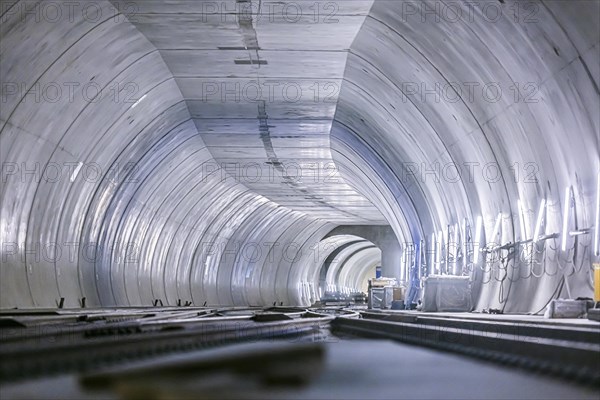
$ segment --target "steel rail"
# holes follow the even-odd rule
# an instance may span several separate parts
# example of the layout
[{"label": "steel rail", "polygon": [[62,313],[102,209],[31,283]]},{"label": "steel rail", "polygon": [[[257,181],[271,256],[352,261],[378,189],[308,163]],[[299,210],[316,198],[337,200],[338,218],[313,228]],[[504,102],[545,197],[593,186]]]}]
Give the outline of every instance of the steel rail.
[{"label": "steel rail", "polygon": [[490,334],[509,334],[515,337],[528,336],[550,339],[565,340],[593,343],[600,341],[600,326],[569,323],[565,324],[556,323],[551,320],[529,321],[521,320],[507,316],[502,319],[493,319],[478,317],[473,314],[463,317],[432,314],[398,313],[391,313],[367,311],[360,314],[364,319],[411,323],[415,324],[451,328],[460,328],[481,331]]},{"label": "steel rail", "polygon": [[512,332],[508,332],[506,324],[496,324],[492,321],[487,323],[487,329],[482,329],[483,324],[479,323],[467,325],[473,321],[450,318],[438,319],[433,325],[431,319],[423,318],[409,322],[366,318],[354,319],[341,316],[332,321],[331,326],[333,334],[340,334],[365,337],[391,339],[406,343],[457,353],[504,364],[552,374],[600,386],[600,344],[598,340],[598,329],[594,340],[582,340],[582,336],[573,335],[557,338],[558,334],[552,334],[534,327],[516,335]]},{"label": "steel rail", "polygon": [[[297,337],[310,334],[321,335],[321,331],[335,316],[311,313],[298,317],[290,317],[284,313],[268,312],[242,316],[223,317],[176,321],[168,320],[141,324],[139,320],[123,322],[92,324],[87,325],[83,322],[73,325],[63,325],[49,330],[45,327],[39,331],[37,336],[32,335],[32,328],[21,329],[20,328],[0,329],[0,381],[12,381],[71,372],[88,372],[104,366],[113,365],[174,353],[229,344],[258,340],[270,340]],[[254,319],[254,315],[268,314],[269,320]],[[24,337],[19,335],[22,330],[28,331]]]}]

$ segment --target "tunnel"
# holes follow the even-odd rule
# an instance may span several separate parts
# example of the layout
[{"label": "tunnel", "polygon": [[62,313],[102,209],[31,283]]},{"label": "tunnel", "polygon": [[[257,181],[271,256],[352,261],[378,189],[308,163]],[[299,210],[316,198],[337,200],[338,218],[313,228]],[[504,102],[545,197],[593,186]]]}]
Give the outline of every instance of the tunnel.
[{"label": "tunnel", "polygon": [[143,310],[157,308],[263,309],[269,307],[309,309],[327,294],[368,293],[378,270],[407,292],[402,308],[408,311],[424,305],[424,282],[433,277],[469,282],[469,314],[494,313],[540,317],[554,300],[600,301],[600,265],[600,2],[596,0],[481,0],[477,1],[405,0],[272,1],[268,0],[124,0],[64,1],[2,0],[0,14],[0,149],[2,169],[0,217],[1,229],[0,308],[4,317],[70,310]]}]

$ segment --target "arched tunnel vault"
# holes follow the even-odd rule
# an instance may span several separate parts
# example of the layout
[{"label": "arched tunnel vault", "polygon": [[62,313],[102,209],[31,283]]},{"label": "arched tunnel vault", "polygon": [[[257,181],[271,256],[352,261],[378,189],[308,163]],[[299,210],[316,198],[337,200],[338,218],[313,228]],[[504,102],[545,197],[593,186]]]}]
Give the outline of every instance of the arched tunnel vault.
[{"label": "arched tunnel vault", "polygon": [[[320,288],[322,292],[341,292],[349,288],[358,289],[357,285],[349,285],[344,278],[350,273],[355,275],[359,272],[358,269],[362,270],[363,265],[357,264],[353,258],[364,255],[367,251],[374,263],[381,262],[381,253],[373,243],[355,236],[353,240],[346,243],[341,243],[327,258],[321,267],[320,278]],[[376,250],[374,256],[372,250]]]},{"label": "arched tunnel vault", "polygon": [[[213,157],[197,127],[179,85],[157,48],[122,15],[115,17],[113,4],[101,2],[104,19],[93,21],[80,15],[75,21],[37,22],[35,16],[6,11],[2,17],[2,79],[4,91],[14,82],[22,83],[16,93],[3,92],[1,144],[3,167],[2,192],[2,307],[55,307],[62,296],[67,307],[77,307],[85,297],[88,306],[149,305],[159,298],[165,304],[191,301],[195,304],[261,305],[274,303],[303,304],[302,293],[295,285],[299,274],[312,265],[310,248],[335,226],[332,222],[276,203],[246,186]],[[73,87],[72,95],[59,97],[56,101],[35,101],[36,87]],[[47,174],[53,167],[61,176],[55,178]]]},{"label": "arched tunnel vault", "polygon": [[[456,237],[465,247],[459,257],[478,294],[476,308],[493,307],[515,312],[537,311],[554,295],[590,296],[598,211],[596,206],[600,155],[600,61],[598,1],[531,1],[533,13],[511,13],[522,4],[515,1],[452,2],[458,17],[451,18],[444,1],[339,1],[334,14],[307,12],[314,2],[295,1],[304,13],[293,21],[276,6],[281,2],[226,0],[215,10],[202,1],[142,1],[133,12],[124,1],[94,1],[95,18],[78,8],[56,21],[25,11],[24,2],[2,1],[0,35],[0,79],[3,87],[0,114],[0,153],[2,160],[0,224],[1,240],[0,307],[55,307],[65,297],[65,307],[92,306],[150,305],[154,302],[229,305],[309,304],[317,299],[321,269],[336,241],[350,247],[362,243],[348,231],[325,237],[339,226],[389,226],[402,249],[418,244],[425,255],[402,267],[414,277],[450,261],[429,256],[432,250]],[[504,250],[475,255],[483,245],[532,241],[534,232],[559,235],[532,245],[520,243],[508,257],[494,258]],[[339,280],[351,286],[365,275],[357,268],[354,273],[340,271]],[[561,231],[592,230],[568,240],[563,251]],[[540,224],[536,224],[541,200],[546,200]],[[368,265],[374,254],[353,261]],[[480,238],[475,238],[478,219],[483,221]]]},{"label": "arched tunnel vault", "polygon": [[373,246],[377,247],[379,251],[378,256],[379,264],[382,268],[382,275],[385,277],[395,278],[401,281],[401,278],[407,276],[406,272],[401,269],[408,267],[402,261],[402,252],[403,248],[394,231],[391,226],[365,225],[340,225],[327,234],[326,238],[342,235],[351,235],[362,238],[368,241]]}]

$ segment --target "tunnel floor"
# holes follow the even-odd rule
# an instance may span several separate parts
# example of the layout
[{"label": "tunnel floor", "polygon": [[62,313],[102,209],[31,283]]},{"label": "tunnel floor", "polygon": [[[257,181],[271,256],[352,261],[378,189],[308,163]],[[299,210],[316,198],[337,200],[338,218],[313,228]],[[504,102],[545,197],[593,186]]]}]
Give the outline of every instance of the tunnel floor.
[{"label": "tunnel floor", "polygon": [[[267,388],[257,387],[239,378],[223,377],[207,383],[200,379],[178,382],[178,391],[182,398],[193,398],[198,395],[207,398],[289,399],[559,399],[598,399],[598,392],[592,389],[554,380],[548,377],[502,367],[457,356],[384,340],[365,340],[341,339],[329,335],[325,344],[326,354],[322,372],[305,386],[288,388]],[[134,397],[121,397],[113,391],[86,391],[81,388],[76,375],[66,375],[59,377],[3,386],[0,394],[3,400],[38,398],[61,399],[113,399]],[[281,344],[277,342],[267,341],[233,346],[170,357],[179,360],[216,354],[228,354]],[[169,398],[169,382],[147,382],[146,389],[151,389],[160,398]]]},{"label": "tunnel floor", "polygon": [[[489,359],[454,354],[453,347],[437,347],[445,343],[480,346],[518,356],[520,346],[542,345],[542,351],[556,351],[561,366],[568,369],[575,365],[590,365],[590,360],[578,359],[578,352],[590,348],[592,370],[597,365],[599,323],[585,320],[546,320],[540,316],[463,313],[425,313],[405,311],[327,308],[315,309],[289,308],[146,308],[54,310],[24,310],[2,311],[0,318],[0,395],[1,399],[177,399],[197,398],[220,399],[577,399],[598,399],[598,386],[544,372],[536,363],[507,365],[494,356]],[[425,341],[419,346],[405,342],[414,338],[436,340],[433,346]],[[482,326],[490,327],[482,339],[472,340]],[[368,337],[369,329],[395,340]],[[495,341],[507,337],[512,340],[500,348]],[[563,344],[567,352],[560,353],[556,340]],[[464,335],[457,340],[451,334]]]}]

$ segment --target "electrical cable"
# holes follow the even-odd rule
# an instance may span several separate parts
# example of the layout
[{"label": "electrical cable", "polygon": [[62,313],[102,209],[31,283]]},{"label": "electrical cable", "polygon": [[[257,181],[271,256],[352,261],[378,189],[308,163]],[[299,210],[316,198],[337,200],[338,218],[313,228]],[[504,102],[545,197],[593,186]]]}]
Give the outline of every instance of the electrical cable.
[{"label": "electrical cable", "polygon": [[559,295],[565,282],[565,277],[563,276],[557,287],[552,294],[550,298],[547,302],[541,309],[536,312],[531,314],[532,315],[537,315],[547,307],[549,303],[553,300],[555,296]]}]

